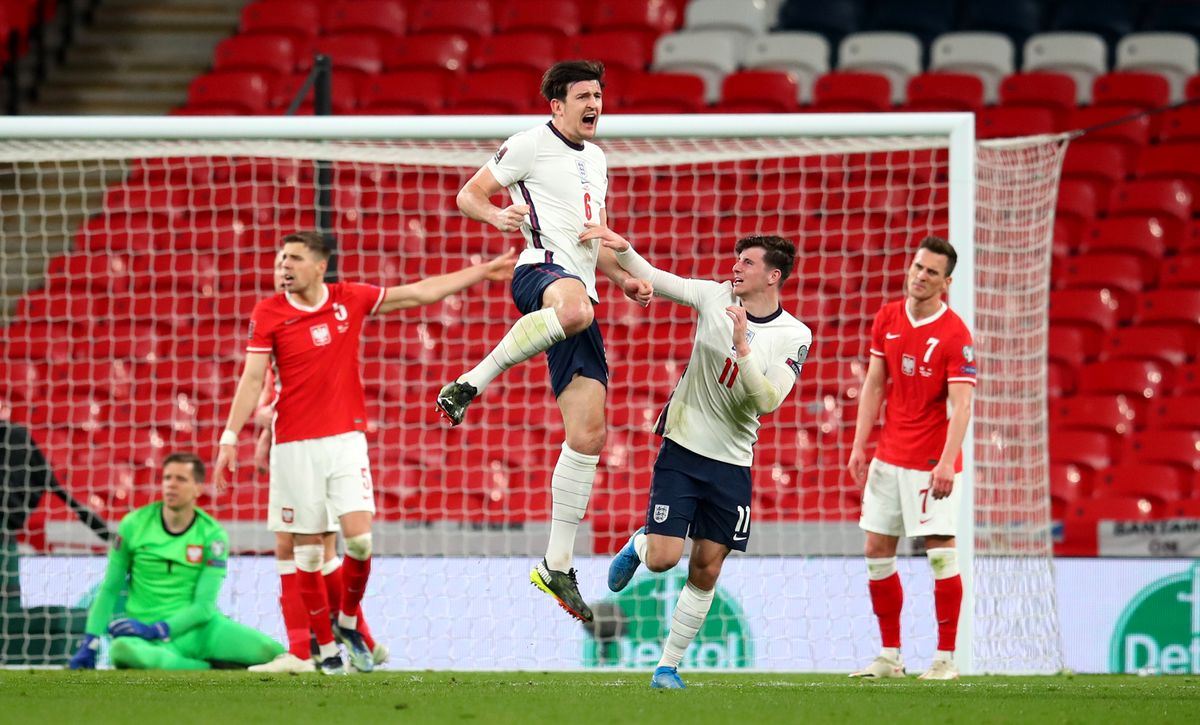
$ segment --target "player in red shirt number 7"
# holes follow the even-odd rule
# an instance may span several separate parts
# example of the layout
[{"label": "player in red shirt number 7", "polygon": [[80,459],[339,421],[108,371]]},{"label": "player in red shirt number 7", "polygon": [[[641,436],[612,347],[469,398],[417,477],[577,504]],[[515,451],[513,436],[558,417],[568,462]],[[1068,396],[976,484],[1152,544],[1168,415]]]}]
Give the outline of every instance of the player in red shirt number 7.
[{"label": "player in red shirt number 7", "polygon": [[[923,537],[933,574],[938,643],[933,664],[920,679],[958,679],[953,657],[962,597],[962,585],[954,547],[961,485],[961,446],[970,419],[976,367],[970,330],[942,299],[948,291],[958,255],[946,240],[931,236],[922,241],[907,272],[905,299],[885,305],[877,315],[872,328],[869,366],[861,392],[854,440],[847,470],[857,483],[865,485],[860,526],[866,533],[865,552],[872,605],[879,622],[883,651],[869,666],[850,676],[870,679],[905,676],[900,650],[900,619],[904,594],[896,567],[896,553],[899,536]],[[884,423],[873,460],[868,465],[865,447],[885,398]]]},{"label": "player in red shirt number 7", "polygon": [[[484,280],[501,281],[511,278],[516,252],[451,273],[385,289],[369,284],[323,282],[331,250],[321,234],[300,231],[282,239],[283,292],[258,302],[252,314],[245,366],[236,391],[214,468],[217,487],[222,492],[237,472],[237,436],[257,406],[268,364],[275,363],[277,393],[270,463],[268,528],[293,535],[297,580],[319,648],[319,671],[332,675],[345,672],[335,636],[345,644],[352,664],[360,671],[369,672],[375,664],[358,628],[357,613],[370,572],[371,524],[374,511],[373,485],[366,445],[366,405],[359,369],[360,332],[366,316],[430,304]],[[339,519],[345,543],[342,596],[336,622],[331,623],[327,596],[321,576],[323,554],[322,537],[331,514]]]}]

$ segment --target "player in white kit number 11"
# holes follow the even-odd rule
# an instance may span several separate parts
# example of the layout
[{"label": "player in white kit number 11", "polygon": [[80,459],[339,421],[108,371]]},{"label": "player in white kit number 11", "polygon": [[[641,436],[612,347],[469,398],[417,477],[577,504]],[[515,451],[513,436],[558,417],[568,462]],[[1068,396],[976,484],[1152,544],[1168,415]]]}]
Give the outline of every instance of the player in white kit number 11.
[{"label": "player in white kit number 11", "polygon": [[597,238],[616,253],[619,263],[632,274],[650,281],[657,295],[697,310],[695,341],[688,365],[657,422],[656,431],[664,439],[654,466],[645,526],[637,531],[611,562],[607,584],[615,592],[625,588],[642,562],[654,573],[674,568],[682,556],[686,536],[693,540],[687,579],[674,610],[667,640],[651,682],[653,688],[684,688],[676,668],[707,617],[723,562],[731,550],[746,551],[751,525],[751,466],[761,418],[779,408],[795,384],[813,339],[809,328],[785,311],[780,302],[780,290],[794,266],[795,248],[790,241],[774,236],[750,236],[737,241],[732,282],[685,279],[653,267],[636,253],[628,242],[608,229],[598,227],[585,232],[584,238]]}]

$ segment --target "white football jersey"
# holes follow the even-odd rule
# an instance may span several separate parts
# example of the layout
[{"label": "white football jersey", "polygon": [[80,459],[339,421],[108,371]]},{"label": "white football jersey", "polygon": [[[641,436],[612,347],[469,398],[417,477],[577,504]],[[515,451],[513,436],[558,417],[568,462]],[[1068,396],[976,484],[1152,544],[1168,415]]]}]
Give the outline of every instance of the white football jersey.
[{"label": "white football jersey", "polygon": [[[653,267],[631,249],[618,255],[621,265],[634,276],[650,280],[656,295],[695,308],[698,313],[693,349],[687,367],[656,424],[656,432],[697,454],[734,465],[751,466],[760,423],[758,411],[742,384],[737,354],[732,342],[733,322],[725,311],[727,307],[739,304],[731,283],[682,278]],[[748,315],[747,339],[752,351],[750,359],[779,393],[777,401],[782,402],[795,384],[812,342],[812,334],[808,327],[781,308],[762,319]]]},{"label": "white football jersey", "polygon": [[606,159],[603,150],[591,143],[576,144],[563,137],[550,122],[510,137],[487,164],[497,181],[509,190],[513,203],[527,204],[531,210],[521,228],[528,245],[519,257],[517,264],[555,263],[581,278],[591,299],[596,302],[595,274],[600,242],[579,243],[578,238],[588,222],[600,223],[608,184]]}]

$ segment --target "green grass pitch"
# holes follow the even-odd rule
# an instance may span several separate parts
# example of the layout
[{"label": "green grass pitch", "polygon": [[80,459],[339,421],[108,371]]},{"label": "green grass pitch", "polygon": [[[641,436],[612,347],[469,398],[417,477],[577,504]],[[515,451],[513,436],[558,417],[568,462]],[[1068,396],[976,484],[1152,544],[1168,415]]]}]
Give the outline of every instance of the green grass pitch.
[{"label": "green grass pitch", "polygon": [[1103,723],[1112,722],[1195,723],[1200,712],[1200,676],[1146,677],[1120,676],[972,677],[953,682],[896,681],[872,683],[850,681],[844,675],[685,674],[686,691],[654,691],[648,688],[649,673],[487,673],[389,672],[343,677],[254,675],[246,672],[175,673],[112,671],[87,672],[0,670],[0,723],[119,723],[123,725],[281,723],[557,723],[564,725],[595,723],[751,723],[869,723],[937,725],[944,723]]}]

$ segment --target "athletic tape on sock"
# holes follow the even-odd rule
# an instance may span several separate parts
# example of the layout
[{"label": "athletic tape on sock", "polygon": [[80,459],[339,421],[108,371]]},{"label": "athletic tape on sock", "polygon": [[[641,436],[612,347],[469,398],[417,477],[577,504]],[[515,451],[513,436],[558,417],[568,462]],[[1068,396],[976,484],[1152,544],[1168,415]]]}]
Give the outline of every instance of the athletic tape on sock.
[{"label": "athletic tape on sock", "polygon": [[876,581],[886,579],[896,573],[896,557],[875,558],[867,557],[866,561],[869,580]]}]

